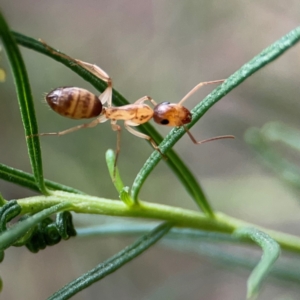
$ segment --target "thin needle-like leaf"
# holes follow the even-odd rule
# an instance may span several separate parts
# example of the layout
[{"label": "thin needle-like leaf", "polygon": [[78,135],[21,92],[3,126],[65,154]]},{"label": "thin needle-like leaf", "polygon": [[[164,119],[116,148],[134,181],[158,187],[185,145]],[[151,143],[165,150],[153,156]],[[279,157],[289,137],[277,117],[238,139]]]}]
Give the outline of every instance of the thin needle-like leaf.
[{"label": "thin needle-like leaf", "polygon": [[257,128],[251,128],[246,131],[245,136],[245,140],[248,144],[252,146],[253,148],[259,155],[262,159],[263,163],[265,164],[279,176],[283,180],[298,191],[300,190],[300,168],[296,165],[290,162],[285,158],[281,156],[267,140],[261,130]]},{"label": "thin needle-like leaf", "polygon": [[1,207],[6,204],[6,202],[1,193],[0,194],[0,207]]},{"label": "thin needle-like leaf", "polygon": [[[34,104],[33,101],[28,77],[25,65],[22,58],[20,51],[12,34],[0,10],[0,35],[10,63],[15,82],[21,115],[26,137],[38,133],[37,122],[35,116]],[[49,194],[44,183],[41,153],[39,140],[36,136],[35,138],[26,138],[26,141],[31,165],[37,186],[38,186],[40,191],[44,194]]]},{"label": "thin needle-like leaf", "polygon": [[106,151],[106,161],[111,178],[115,187],[119,194],[120,194],[124,187],[124,185],[120,176],[119,171],[116,165],[115,164],[116,157],[114,151],[110,149]]},{"label": "thin needle-like leaf", "polygon": [[[264,50],[243,66],[226,80],[222,85],[218,87],[211,93],[200,103],[192,110],[193,116],[192,121],[187,128],[191,128],[207,111],[223,97],[253,74],[258,71],[266,65],[270,63],[300,41],[300,26],[286,35]],[[134,200],[137,199],[140,190],[146,179],[161,159],[161,157],[157,152],[153,152],[144,165],[136,177],[132,186],[132,190],[131,195]],[[185,130],[182,128],[176,128],[171,131],[160,145],[160,149],[164,153],[174,146],[175,143],[185,134]]]},{"label": "thin needle-like leaf", "polygon": [[153,245],[166,234],[171,229],[172,225],[171,223],[164,223],[157,227],[149,233],[143,236],[134,243],[121,251],[112,257],[105,261],[75,280],[64,287],[47,299],[50,300],[59,300],[68,299],[82,290],[86,288],[101,279],[112,273],[127,263],[141,254],[146,250]]},{"label": "thin needle-like leaf", "polygon": [[[37,184],[33,175],[17,169],[9,167],[3,164],[0,164],[0,178],[7,181],[23,186],[36,191],[39,191],[39,188]],[[45,183],[47,187],[48,188],[54,190],[59,190],[77,194],[84,194],[84,193],[78,190],[58,183],[45,179]]]},{"label": "thin needle-like leaf", "polygon": [[270,142],[274,142],[278,141],[298,151],[300,151],[300,131],[297,129],[291,127],[280,122],[269,122],[262,127],[261,132]]},{"label": "thin needle-like leaf", "polygon": [[267,234],[255,228],[242,228],[235,231],[234,235],[240,238],[248,238],[252,240],[261,247],[263,251],[263,255],[260,261],[257,265],[253,270],[248,280],[247,285],[247,299],[255,298],[258,293],[263,280],[264,280],[270,271],[270,270],[276,261],[280,254],[280,247],[278,243]]}]

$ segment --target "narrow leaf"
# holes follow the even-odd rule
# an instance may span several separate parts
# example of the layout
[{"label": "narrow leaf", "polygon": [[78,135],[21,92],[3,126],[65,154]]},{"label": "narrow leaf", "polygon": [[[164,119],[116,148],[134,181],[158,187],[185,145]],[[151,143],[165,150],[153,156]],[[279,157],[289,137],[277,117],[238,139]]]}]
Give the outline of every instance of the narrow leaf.
[{"label": "narrow leaf", "polygon": [[2,194],[0,192],[0,207],[1,207],[6,204],[7,201],[3,198]]},{"label": "narrow leaf", "polygon": [[109,172],[110,175],[114,185],[119,194],[120,194],[124,187],[124,185],[120,176],[118,168],[115,165],[115,158],[116,160],[115,154],[113,150],[109,149],[106,153],[106,161]]},{"label": "narrow leaf", "polygon": [[22,209],[21,207],[16,200],[12,200],[8,202],[5,205],[0,208],[0,233],[5,232],[7,229],[7,223],[20,214]]},{"label": "narrow leaf", "polygon": [[245,140],[248,144],[252,146],[254,150],[258,153],[262,160],[264,164],[268,167],[279,176],[279,177],[290,185],[298,190],[300,189],[300,168],[296,165],[288,161],[286,158],[282,157],[266,139],[262,133],[258,128],[251,128],[246,131],[245,136]]},{"label": "narrow leaf", "polygon": [[124,187],[124,185],[122,181],[120,176],[119,171],[116,165],[116,158],[115,154],[113,150],[109,149],[106,153],[106,161],[111,178],[114,185],[119,194],[120,199],[127,205],[130,206],[138,204],[131,199],[129,192],[129,187]]},{"label": "narrow leaf", "polygon": [[[36,183],[33,175],[17,169],[6,166],[7,165],[0,164],[0,178],[7,181],[18,184],[18,185],[23,186],[36,191],[40,191]],[[84,193],[80,191],[64,185],[49,180],[45,180],[45,185],[46,183],[47,188],[54,190],[59,190],[77,194],[84,194]]]},{"label": "narrow leaf", "polygon": [[253,270],[248,280],[247,285],[247,298],[249,299],[257,296],[262,282],[267,276],[280,254],[280,247],[278,243],[265,233],[255,228],[242,228],[235,231],[234,235],[240,238],[249,238],[262,248],[263,252],[263,256],[262,256],[260,261],[257,265]]},{"label": "narrow leaf", "polygon": [[[34,106],[28,77],[25,66],[20,51],[12,34],[0,10],[0,35],[10,63],[15,82],[21,115],[26,137],[38,133],[37,122],[35,116]],[[44,183],[43,174],[41,153],[39,140],[36,136],[35,138],[26,138],[26,141],[31,165],[35,179],[40,191],[44,194],[48,194],[47,190]]]},{"label": "narrow leaf", "polygon": [[[148,233],[153,227],[153,223],[148,224],[136,222],[116,222],[114,223],[104,224],[96,226],[91,227],[79,228],[76,229],[77,235],[79,237],[104,236],[133,236]],[[179,240],[184,242],[187,240],[203,241],[224,242],[240,243],[240,239],[239,239],[231,234],[209,231],[192,229],[184,228],[172,228],[166,238],[168,240]]]},{"label": "narrow leaf", "polygon": [[133,259],[141,254],[146,250],[153,245],[166,234],[168,233],[172,226],[172,224],[168,223],[164,223],[157,227],[149,233],[143,236],[134,243],[121,251],[112,257],[100,264],[96,267],[75,280],[64,287],[47,299],[49,300],[68,299],[82,290],[86,288],[101,279],[112,273]]},{"label": "narrow leaf", "polygon": [[261,132],[270,142],[273,142],[278,141],[285,144],[290,147],[298,151],[300,151],[300,132],[299,130],[286,125],[284,123],[278,122],[269,122],[262,127]]},{"label": "narrow leaf", "polygon": [[[193,119],[188,127],[190,128],[215,104],[223,97],[253,74],[283,54],[300,40],[300,26],[283,37],[267,48],[243,66],[226,80],[222,85],[218,87],[193,109]],[[136,177],[132,186],[132,191],[131,195],[134,200],[137,199],[140,189],[148,176],[161,159],[161,157],[158,153],[153,152],[144,165]],[[159,146],[162,152],[165,153],[185,134],[185,130],[182,128],[174,128]]]}]

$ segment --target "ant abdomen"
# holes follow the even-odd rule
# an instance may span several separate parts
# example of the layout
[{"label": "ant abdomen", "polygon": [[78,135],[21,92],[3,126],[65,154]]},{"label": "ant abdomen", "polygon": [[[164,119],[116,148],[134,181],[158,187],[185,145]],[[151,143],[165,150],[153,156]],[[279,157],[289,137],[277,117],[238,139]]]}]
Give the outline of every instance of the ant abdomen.
[{"label": "ant abdomen", "polygon": [[100,115],[102,111],[102,104],[100,100],[97,96],[85,89],[76,87],[61,87],[53,90],[46,95],[46,100],[49,105],[54,111],[63,116],[74,119],[80,119],[91,118],[96,117]]},{"label": "ant abdomen", "polygon": [[162,125],[173,126],[182,126],[191,122],[192,118],[192,114],[191,113],[188,109],[181,105],[174,103],[166,102],[164,102],[159,104],[154,107],[154,111],[153,118],[155,122]]}]

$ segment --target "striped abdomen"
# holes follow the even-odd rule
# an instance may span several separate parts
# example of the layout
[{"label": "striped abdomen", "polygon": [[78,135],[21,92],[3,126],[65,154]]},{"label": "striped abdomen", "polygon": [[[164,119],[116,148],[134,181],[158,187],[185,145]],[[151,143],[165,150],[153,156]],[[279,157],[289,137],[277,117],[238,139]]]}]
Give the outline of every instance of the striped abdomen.
[{"label": "striped abdomen", "polygon": [[73,87],[61,87],[53,90],[46,95],[46,100],[51,108],[56,112],[61,115],[69,118],[76,119],[91,118],[96,117],[101,114],[102,110],[102,104],[98,97],[92,93],[87,90],[81,88]]}]

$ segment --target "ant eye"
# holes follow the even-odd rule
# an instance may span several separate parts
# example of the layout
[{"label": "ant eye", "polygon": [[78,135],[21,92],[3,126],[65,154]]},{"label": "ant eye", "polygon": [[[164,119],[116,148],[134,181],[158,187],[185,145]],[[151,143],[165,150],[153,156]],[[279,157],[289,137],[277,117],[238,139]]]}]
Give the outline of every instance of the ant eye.
[{"label": "ant eye", "polygon": [[165,119],[164,119],[162,120],[161,120],[160,124],[165,125],[169,124],[169,120]]},{"label": "ant eye", "polygon": [[160,103],[160,105],[169,105],[170,103],[171,102],[166,102],[168,101]]}]

